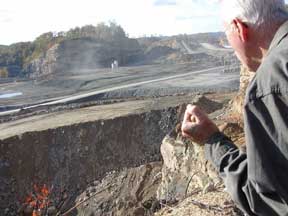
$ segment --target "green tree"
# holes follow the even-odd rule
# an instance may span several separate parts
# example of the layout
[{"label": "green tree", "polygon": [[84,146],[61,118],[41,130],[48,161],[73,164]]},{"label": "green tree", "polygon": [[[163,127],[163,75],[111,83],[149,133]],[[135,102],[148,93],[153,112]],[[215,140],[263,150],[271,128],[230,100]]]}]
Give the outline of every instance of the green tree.
[{"label": "green tree", "polygon": [[[50,32],[45,33],[36,38],[33,42],[18,43],[7,46],[0,46],[0,69],[6,67],[14,66],[12,71],[11,69],[9,76],[24,76],[24,71],[26,67],[33,60],[38,58],[54,45],[63,41],[68,40],[87,37],[107,41],[120,41],[128,37],[122,27],[114,22],[109,22],[108,24],[104,23],[100,23],[96,26],[91,25],[87,25],[82,27],[77,27],[65,32],[54,33]],[[2,77],[7,73],[2,71]]]}]

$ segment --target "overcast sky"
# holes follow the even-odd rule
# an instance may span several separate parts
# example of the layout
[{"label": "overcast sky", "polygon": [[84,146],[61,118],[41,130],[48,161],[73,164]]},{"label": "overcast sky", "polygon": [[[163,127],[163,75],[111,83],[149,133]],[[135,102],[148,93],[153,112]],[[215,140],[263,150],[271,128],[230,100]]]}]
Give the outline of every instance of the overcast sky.
[{"label": "overcast sky", "polygon": [[221,22],[218,15],[220,10],[216,0],[48,0],[2,0],[0,10],[0,23],[1,29],[0,40],[0,44],[9,44],[22,41],[29,41],[33,40],[42,33],[50,31],[66,31],[77,26],[81,26],[89,24],[96,25],[100,22],[114,21],[122,26],[127,33],[132,37],[155,34],[160,35],[172,35],[186,33],[211,32],[221,30]]}]

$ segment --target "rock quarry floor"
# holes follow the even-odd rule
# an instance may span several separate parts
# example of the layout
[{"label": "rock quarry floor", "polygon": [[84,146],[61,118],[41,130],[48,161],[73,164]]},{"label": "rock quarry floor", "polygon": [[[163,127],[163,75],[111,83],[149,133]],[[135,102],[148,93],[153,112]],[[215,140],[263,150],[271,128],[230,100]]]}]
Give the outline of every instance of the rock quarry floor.
[{"label": "rock quarry floor", "polygon": [[[87,186],[77,197],[74,206],[67,207],[58,212],[58,215],[121,215],[126,216],[131,215],[182,216],[191,215],[195,216],[214,215],[230,215],[241,216],[241,212],[237,209],[226,192],[223,184],[208,190],[202,188],[191,193],[184,199],[173,202],[159,201],[155,200],[155,193],[161,181],[161,174],[162,162],[160,161],[133,168],[125,168],[120,171],[114,171],[107,174],[103,179],[95,181]],[[140,98],[136,100],[103,101],[105,105],[101,104],[91,104],[89,103],[84,106],[75,105],[67,107],[58,107],[46,110],[35,110],[30,112],[22,113],[16,116],[2,117],[0,127],[0,140],[19,135],[28,132],[45,130],[88,121],[92,121],[115,118],[160,109],[166,107],[189,103],[195,95],[181,95],[151,98]],[[244,141],[243,131],[238,117],[234,116],[230,109],[231,104],[229,101],[236,96],[236,92],[206,93],[205,97],[222,105],[221,108],[217,109],[210,113],[210,117],[215,120],[225,133],[241,146]],[[56,215],[57,211],[55,210],[51,215]]]},{"label": "rock quarry floor", "polygon": [[[244,215],[235,205],[226,191],[224,185],[220,184],[215,187],[209,188],[198,188],[188,194],[184,199],[171,201],[161,200],[155,201],[155,192],[161,183],[161,174],[162,162],[156,162],[143,165],[139,167],[124,170],[120,172],[109,173],[101,182],[98,182],[93,186],[88,187],[78,198],[79,207],[77,205],[77,214],[82,215],[93,215],[93,213],[102,212],[106,208],[111,208],[120,209],[111,215],[137,215],[142,216],[146,215],[165,216],[221,216],[225,215],[234,216],[240,216]],[[229,101],[237,94],[235,93],[228,93],[206,94],[205,96],[211,100],[216,101],[224,105],[222,108],[210,113],[210,117],[215,120],[224,133],[231,137],[234,142],[240,147],[244,145],[244,136],[241,124],[237,115],[231,112]],[[169,103],[186,102],[187,96],[181,97],[170,97],[166,98]],[[92,190],[97,193],[91,193]]]},{"label": "rock quarry floor", "polygon": [[[95,89],[101,91],[116,87],[120,88],[116,91],[111,91],[98,95],[95,101],[85,101],[67,104],[61,104],[54,106],[47,106],[24,110],[12,115],[0,116],[0,173],[7,168],[1,162],[6,160],[6,155],[1,155],[6,148],[6,143],[15,138],[21,140],[23,134],[30,135],[37,132],[47,131],[47,134],[57,128],[64,128],[73,125],[78,126],[85,123],[98,122],[146,113],[172,108],[182,109],[195,98],[199,91],[208,93],[203,93],[207,100],[203,105],[204,109],[211,110],[210,115],[228,136],[240,146],[245,142],[240,118],[231,111],[231,100],[235,97],[239,82],[239,73],[225,74],[220,68],[200,72],[205,67],[190,67],[192,65],[180,64],[172,66],[147,66],[131,68],[123,68],[118,71],[110,71],[106,70],[77,72],[71,74],[67,80],[67,76],[52,78],[48,81],[42,80],[36,80],[28,82],[16,82],[12,84],[0,84],[1,93],[24,92],[18,98],[2,99],[0,109],[5,109],[12,104],[20,107],[26,104],[34,104],[38,101],[44,101],[61,98],[65,95],[72,95],[80,92],[84,93]],[[104,216],[117,215],[122,216],[137,215],[178,216],[230,215],[241,216],[241,212],[237,209],[226,192],[223,184],[219,184],[214,187],[206,188],[196,188],[188,193],[184,199],[178,200],[156,200],[156,193],[159,186],[161,184],[163,161],[150,160],[149,163],[134,164],[107,172],[101,179],[96,179],[89,182],[74,196],[72,204],[63,198],[63,203],[58,206],[51,206],[49,215],[85,215]],[[31,215],[26,205],[19,210],[6,205],[0,213],[4,215]],[[176,75],[182,76],[164,80],[143,84],[143,82],[165,78]],[[0,196],[0,204],[6,198]],[[182,77],[183,73],[192,73],[189,75]],[[12,157],[13,163],[19,158]],[[135,81],[139,83],[139,86],[135,85]],[[146,128],[146,130],[153,130],[153,128]],[[149,121],[149,114],[146,120]]]},{"label": "rock quarry floor", "polygon": [[[239,72],[223,73],[223,67],[209,65],[209,62],[205,65],[200,65],[187,63],[183,64],[150,65],[127,67],[121,67],[113,72],[110,68],[98,69],[91,69],[75,71],[69,71],[64,74],[57,74],[48,78],[46,77],[28,81],[22,81],[10,83],[0,83],[0,108],[13,105],[22,106],[34,104],[60,99],[67,96],[83,94],[93,91],[96,92],[96,99],[119,98],[126,99],[129,97],[150,97],[172,95],[175,93],[180,93],[216,91],[230,91],[237,90],[239,85]],[[17,95],[18,96],[5,98],[4,95]]]}]

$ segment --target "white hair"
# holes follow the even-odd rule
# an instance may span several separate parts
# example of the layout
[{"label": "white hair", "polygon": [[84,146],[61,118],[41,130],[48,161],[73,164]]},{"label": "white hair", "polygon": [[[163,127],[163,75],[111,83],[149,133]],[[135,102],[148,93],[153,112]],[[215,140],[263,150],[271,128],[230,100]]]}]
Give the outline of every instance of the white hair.
[{"label": "white hair", "polygon": [[272,24],[288,19],[288,13],[286,12],[284,0],[221,0],[222,8],[222,14],[224,21],[229,22],[236,18],[237,18],[246,23],[257,28],[261,27],[265,23],[266,27]]}]

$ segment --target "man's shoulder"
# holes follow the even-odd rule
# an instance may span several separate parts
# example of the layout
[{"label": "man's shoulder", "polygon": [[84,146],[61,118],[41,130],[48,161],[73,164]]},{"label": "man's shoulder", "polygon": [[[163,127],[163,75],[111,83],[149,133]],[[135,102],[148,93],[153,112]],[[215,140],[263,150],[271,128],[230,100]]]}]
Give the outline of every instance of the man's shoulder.
[{"label": "man's shoulder", "polygon": [[262,65],[265,67],[266,66],[270,64],[277,64],[280,66],[286,66],[285,69],[287,69],[287,65],[286,64],[288,60],[288,33],[281,41],[277,46],[273,47],[273,49],[269,50],[267,57],[264,60]]},{"label": "man's shoulder", "polygon": [[288,94],[288,37],[281,41],[281,42],[278,46],[271,50],[267,56],[263,61],[256,73],[255,77],[248,88],[248,92],[250,100],[258,99],[272,94],[280,94],[284,95]]}]

